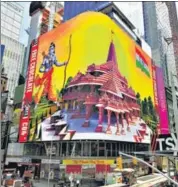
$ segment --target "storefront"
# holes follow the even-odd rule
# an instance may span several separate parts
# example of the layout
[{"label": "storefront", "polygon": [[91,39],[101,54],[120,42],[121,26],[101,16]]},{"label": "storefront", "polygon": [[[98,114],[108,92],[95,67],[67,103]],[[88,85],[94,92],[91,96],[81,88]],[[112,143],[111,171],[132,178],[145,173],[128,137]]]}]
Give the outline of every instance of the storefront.
[{"label": "storefront", "polygon": [[40,174],[40,170],[41,160],[37,159],[32,159],[28,157],[7,157],[6,159],[5,168],[16,168],[16,172],[17,171],[19,170],[21,178],[22,177],[23,177],[25,173],[29,172],[31,173],[31,177],[34,178],[39,178]]},{"label": "storefront", "polygon": [[62,178],[60,171],[60,160],[46,159],[42,159],[41,162],[41,167],[40,178],[43,179],[48,179],[48,176],[50,180],[57,180],[61,178]]},{"label": "storefront", "polygon": [[65,176],[68,177],[71,175],[75,178],[89,178],[99,180],[101,180],[106,177],[105,176],[106,174],[111,172],[113,169],[115,160],[113,159],[108,160],[92,159],[84,159],[78,160],[80,159],[76,159],[72,160],[63,160],[63,165],[65,168]]}]

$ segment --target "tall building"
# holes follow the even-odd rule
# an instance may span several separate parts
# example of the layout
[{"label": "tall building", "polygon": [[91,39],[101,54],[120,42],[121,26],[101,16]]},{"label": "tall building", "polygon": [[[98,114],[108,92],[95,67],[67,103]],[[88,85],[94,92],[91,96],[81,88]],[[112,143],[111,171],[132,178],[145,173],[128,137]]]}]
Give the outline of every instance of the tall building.
[{"label": "tall building", "polygon": [[143,2],[143,9],[144,25],[144,29],[145,39],[146,41],[150,46],[152,50],[153,59],[156,65],[160,67],[164,70],[164,80],[165,84],[167,87],[171,85],[170,72],[176,73],[175,58],[174,54],[173,43],[168,44],[164,41],[168,38],[172,38],[173,34],[171,30],[171,23],[169,17],[169,12],[167,7],[165,3],[159,2]]},{"label": "tall building", "polygon": [[[166,90],[168,109],[169,114],[170,130],[174,130],[173,126],[174,122],[175,111],[173,108],[172,101],[170,101],[170,97],[167,97],[173,92],[170,92],[171,80],[171,73],[176,74],[176,56],[174,48],[174,43],[171,41],[174,35],[173,31],[176,29],[172,29],[172,22],[170,18],[170,11],[167,6],[166,3],[160,2],[143,2],[143,8],[144,28],[145,40],[150,46],[152,50],[152,56],[154,61],[156,65],[162,68],[164,73],[164,82],[166,87],[165,92]],[[171,40],[169,44],[169,39],[171,39]],[[175,82],[176,84],[176,80],[175,78]]]},{"label": "tall building", "polygon": [[9,90],[8,99],[13,98],[15,90],[16,85],[17,87],[19,77],[22,69],[23,60],[24,56],[24,45],[20,43],[19,44],[19,40],[21,28],[24,9],[18,2],[2,2],[1,5],[1,43],[6,46],[5,47],[4,56],[2,62],[4,70],[4,72],[7,76],[8,77],[7,88],[8,92]]},{"label": "tall building", "polygon": [[24,57],[24,52],[25,48],[23,44],[20,43],[16,40],[2,34],[1,35],[1,43],[5,45],[6,46],[5,49],[4,53],[3,60],[4,73],[7,74],[8,79],[7,88],[8,92],[9,90],[9,99],[14,97],[15,89],[15,88],[18,84],[19,77],[22,70],[23,61]]},{"label": "tall building", "polygon": [[7,2],[3,1],[5,2],[1,2],[1,32],[2,34],[11,38],[15,40],[19,40],[21,26],[23,14],[23,10],[24,10],[22,6],[16,2]]},{"label": "tall building", "polygon": [[172,40],[174,51],[175,61],[176,65],[177,77],[178,75],[178,17],[176,9],[176,4],[173,0],[172,2],[166,2],[167,7],[168,9],[170,22],[171,26],[172,36],[173,37]]}]

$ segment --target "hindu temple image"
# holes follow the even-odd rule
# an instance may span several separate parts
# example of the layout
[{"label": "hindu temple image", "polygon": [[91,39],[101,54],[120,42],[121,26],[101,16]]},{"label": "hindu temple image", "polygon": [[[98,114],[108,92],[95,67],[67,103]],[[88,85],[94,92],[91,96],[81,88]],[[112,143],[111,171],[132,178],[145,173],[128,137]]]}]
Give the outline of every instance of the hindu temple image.
[{"label": "hindu temple image", "polygon": [[52,125],[48,124],[47,131],[54,131],[54,136],[58,136],[58,138],[62,140],[74,139],[72,138],[80,139],[81,135],[93,139],[95,135],[99,135],[100,134],[113,136],[116,138],[122,136],[128,136],[132,138],[132,141],[136,141],[140,142],[145,139],[145,136],[148,136],[147,131],[148,127],[140,117],[140,106],[137,102],[136,94],[132,88],[128,86],[128,83],[125,77],[121,75],[118,65],[114,43],[111,41],[106,62],[100,65],[93,64],[88,66],[85,74],[78,72],[76,76],[71,79],[65,90],[62,97],[61,110],[52,115],[52,119],[59,115],[63,114],[63,118],[58,119],[55,123],[51,122]]}]

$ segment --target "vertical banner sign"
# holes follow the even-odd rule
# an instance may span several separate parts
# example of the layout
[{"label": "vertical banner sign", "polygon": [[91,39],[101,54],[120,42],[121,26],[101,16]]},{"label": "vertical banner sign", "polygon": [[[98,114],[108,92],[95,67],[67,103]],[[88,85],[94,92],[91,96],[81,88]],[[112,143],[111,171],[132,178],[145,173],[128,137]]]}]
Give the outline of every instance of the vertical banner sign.
[{"label": "vertical banner sign", "polygon": [[[159,111],[158,96],[157,84],[156,79],[156,66],[153,65],[152,67],[152,71],[153,81],[154,94],[155,108],[158,115],[159,115]],[[157,131],[160,132],[160,126],[158,123],[157,127]],[[160,121],[159,119],[158,121]]]},{"label": "vertical banner sign", "polygon": [[169,130],[168,125],[169,124],[168,119],[168,115],[166,102],[165,89],[163,77],[163,73],[161,68],[157,67],[156,66],[156,71],[157,91],[159,107],[160,124],[160,133],[163,134],[169,134]]},{"label": "vertical banner sign", "polygon": [[27,78],[24,95],[22,105],[22,109],[20,122],[19,131],[19,142],[22,143],[27,141],[28,133],[28,128],[30,117],[30,105],[32,101],[33,84],[34,82],[35,72],[37,59],[38,45],[38,40],[34,40],[32,43],[30,59],[28,71]]}]

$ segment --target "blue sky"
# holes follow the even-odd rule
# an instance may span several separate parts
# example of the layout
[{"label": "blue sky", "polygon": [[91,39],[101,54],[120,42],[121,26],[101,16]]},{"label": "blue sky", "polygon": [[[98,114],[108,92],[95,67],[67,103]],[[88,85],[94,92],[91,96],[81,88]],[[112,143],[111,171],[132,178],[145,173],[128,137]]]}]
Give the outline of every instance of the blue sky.
[{"label": "blue sky", "polygon": [[[140,12],[141,6],[141,2],[135,2],[135,7],[134,5],[132,11],[128,11],[130,12],[128,14],[127,7],[128,7],[125,2],[124,5],[123,3],[117,2],[116,4],[118,3],[118,7],[120,5],[123,4],[120,8],[126,16],[130,16],[131,15],[131,20],[130,20],[139,30],[143,35],[143,26],[142,21],[143,19],[141,15],[142,13]],[[24,7],[24,13],[23,17],[21,31],[20,40],[21,44],[22,42],[26,47],[28,43],[28,36],[25,30],[26,28],[27,30],[30,25],[30,21],[31,17],[29,15],[29,10],[30,2],[20,2],[18,3]],[[176,2],[177,12],[177,16],[178,14],[178,2]],[[140,18],[138,20],[138,16],[137,12],[138,13],[140,14]],[[136,14],[134,15],[136,16],[132,16],[132,15]]]}]

